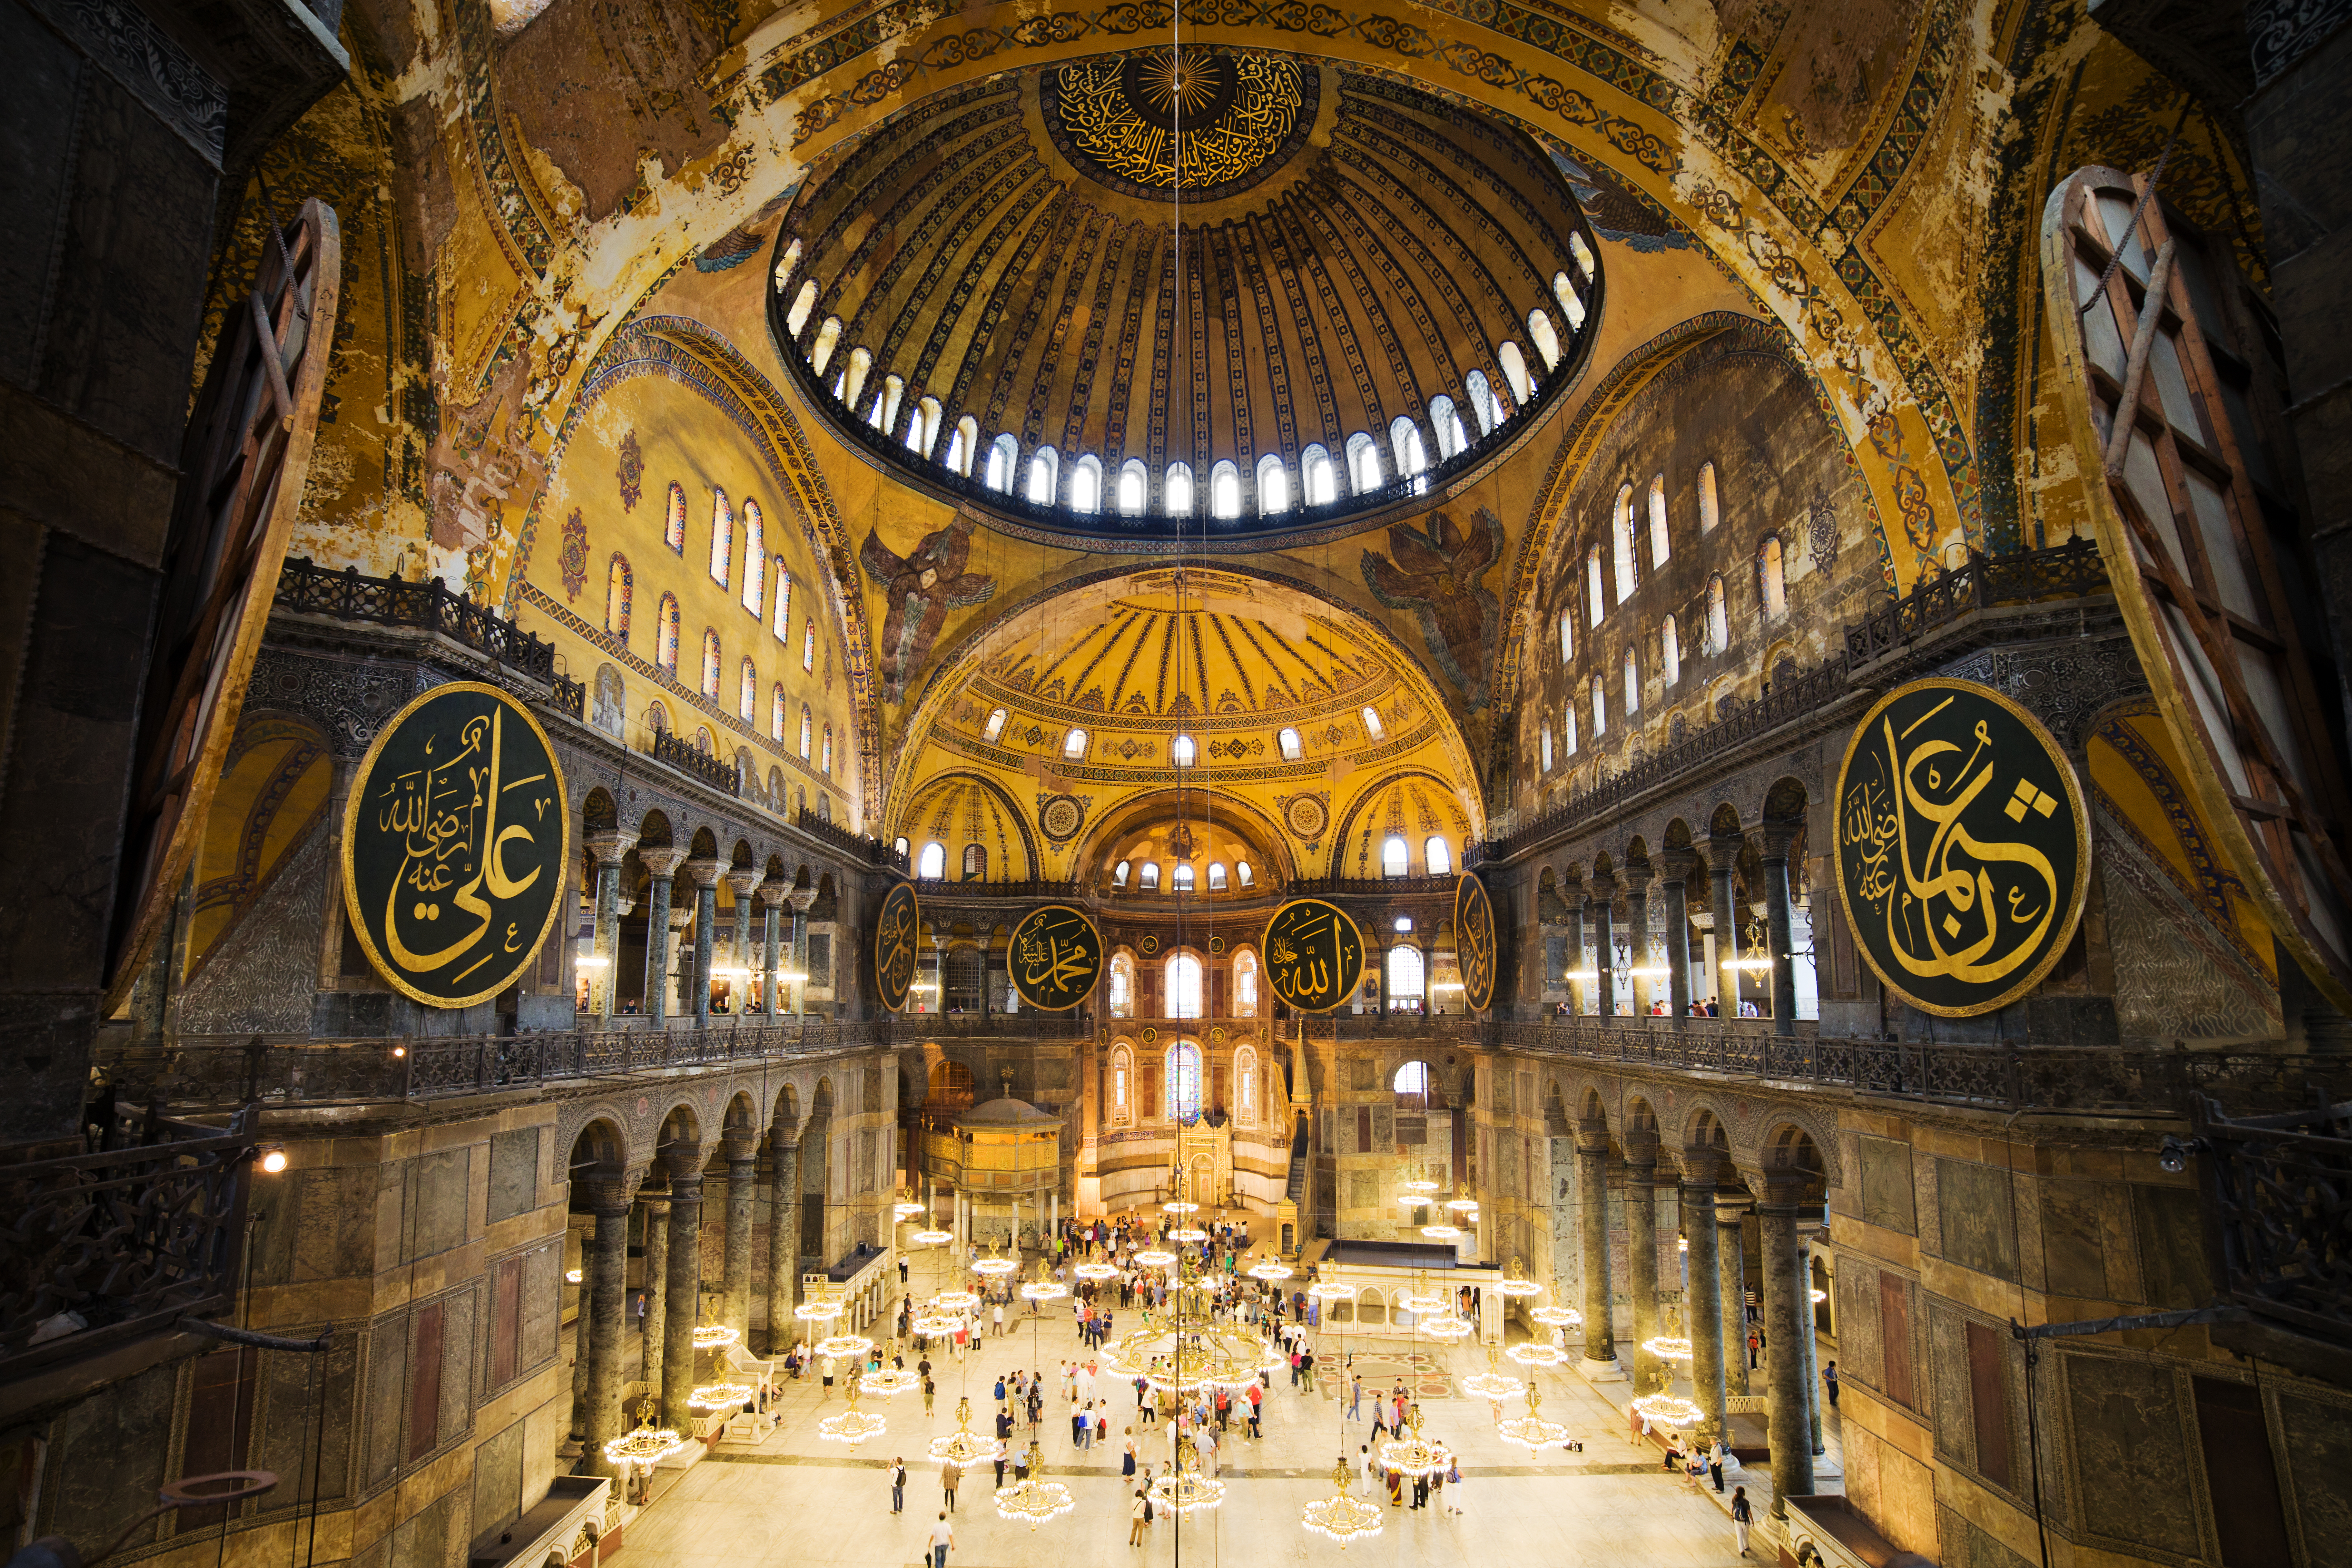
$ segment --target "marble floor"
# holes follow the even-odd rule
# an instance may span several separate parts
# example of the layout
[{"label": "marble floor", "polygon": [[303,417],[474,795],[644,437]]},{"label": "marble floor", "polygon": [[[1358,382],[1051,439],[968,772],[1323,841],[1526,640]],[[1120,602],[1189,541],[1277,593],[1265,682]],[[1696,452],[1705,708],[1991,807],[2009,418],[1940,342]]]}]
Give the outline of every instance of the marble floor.
[{"label": "marble floor", "polygon": [[[1543,1413],[1584,1440],[1581,1455],[1550,1448],[1535,1457],[1497,1436],[1487,1401],[1465,1396],[1423,1398],[1424,1433],[1455,1448],[1465,1481],[1442,1494],[1459,1513],[1390,1508],[1383,1534],[1346,1550],[1300,1528],[1298,1509],[1330,1491],[1333,1459],[1370,1440],[1370,1387],[1361,1421],[1344,1420],[1343,1379],[1324,1378],[1325,1392],[1306,1395],[1279,1382],[1265,1407],[1263,1439],[1227,1438],[1219,1468],[1229,1491],[1223,1507],[1181,1522],[1160,1516],[1139,1548],[1128,1545],[1130,1483],[1120,1479],[1123,1429],[1136,1420],[1131,1394],[1114,1405],[1110,1443],[1086,1452],[1073,1447],[1057,1369],[1081,1351],[1066,1301],[982,1342],[964,1362],[935,1355],[940,1397],[928,1419],[916,1393],[863,1406],[887,1415],[889,1430],[853,1454],[816,1437],[815,1422],[843,1408],[813,1381],[787,1386],[775,1431],[757,1445],[724,1443],[679,1475],[663,1475],[655,1503],[630,1524],[615,1559],[632,1568],[727,1568],[768,1563],[917,1564],[942,1502],[938,1465],[923,1458],[929,1438],[953,1431],[956,1398],[970,1394],[975,1430],[988,1430],[994,1378],[1021,1365],[1041,1366],[1050,1381],[1045,1418],[1037,1431],[1049,1476],[1072,1487],[1077,1508],[1035,1531],[995,1516],[991,1470],[973,1471],[961,1489],[950,1568],[1030,1568],[1046,1559],[1088,1563],[1248,1561],[1350,1561],[1363,1565],[1543,1563],[1548,1568],[1637,1564],[1651,1568],[1706,1568],[1740,1563],[1723,1500],[1660,1468],[1657,1448],[1630,1439],[1618,1385],[1614,1403],[1567,1368],[1538,1373]],[[891,1514],[887,1476],[893,1456],[906,1456],[909,1475],[905,1514]],[[1166,1468],[1164,1427],[1137,1427],[1140,1462]],[[919,1256],[913,1283],[919,1292],[943,1285],[948,1258]],[[1485,1368],[1482,1350],[1439,1352],[1456,1376]],[[1328,1364],[1348,1348],[1335,1337],[1318,1353]],[[1366,1359],[1380,1347],[1358,1341],[1353,1347]]]}]

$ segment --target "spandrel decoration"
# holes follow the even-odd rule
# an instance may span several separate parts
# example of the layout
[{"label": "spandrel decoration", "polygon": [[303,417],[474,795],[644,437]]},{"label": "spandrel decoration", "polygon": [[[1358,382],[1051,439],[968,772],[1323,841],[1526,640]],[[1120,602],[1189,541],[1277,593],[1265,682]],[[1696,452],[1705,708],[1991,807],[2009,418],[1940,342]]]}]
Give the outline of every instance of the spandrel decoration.
[{"label": "spandrel decoration", "polygon": [[912,883],[900,881],[884,898],[875,927],[874,970],[877,998],[885,1009],[895,1012],[905,1008],[917,970],[919,910]]},{"label": "spandrel decoration", "polygon": [[1103,969],[1103,944],[1098,929],[1085,911],[1066,904],[1049,904],[1032,910],[1013,928],[1009,945],[1011,974],[1016,992],[1025,1005],[1045,1011],[1066,1010],[1083,1003],[1094,989]]},{"label": "spandrel decoration", "polygon": [[1842,766],[1836,794],[1837,869],[1843,903],[1856,942],[1885,984],[1916,1007],[1942,1016],[1973,1016],[2008,1005],[2039,984],[2072,937],[2086,897],[2090,853],[2086,813],[2078,778],[2055,741],[2034,717],[1996,691],[1973,682],[1932,678],[1901,687],[1877,702],[1857,730]]},{"label": "spandrel decoration", "polygon": [[396,990],[428,1005],[451,1009],[490,999],[532,966],[560,912],[570,849],[570,819],[561,772],[546,733],[527,709],[494,686],[462,681],[438,687],[410,703],[380,731],[359,770],[345,812],[341,851],[348,916],[370,961]]},{"label": "spandrel decoration", "polygon": [[1364,944],[1359,929],[1343,909],[1318,899],[1301,899],[1284,904],[1269,920],[1262,938],[1268,984],[1280,999],[1297,1010],[1308,1013],[1328,1013],[1348,1002],[1364,974]]},{"label": "spandrel decoration", "polygon": [[1491,1005],[1496,973],[1496,924],[1491,900],[1476,875],[1464,872],[1458,879],[1454,921],[1456,960],[1467,1010],[1482,1013]]}]

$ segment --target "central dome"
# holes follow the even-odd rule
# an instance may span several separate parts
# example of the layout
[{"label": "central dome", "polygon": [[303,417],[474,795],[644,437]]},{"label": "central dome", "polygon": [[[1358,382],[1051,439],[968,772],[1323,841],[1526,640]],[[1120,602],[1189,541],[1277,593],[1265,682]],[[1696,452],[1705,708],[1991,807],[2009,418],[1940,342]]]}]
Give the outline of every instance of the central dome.
[{"label": "central dome", "polygon": [[1507,451],[1580,366],[1601,306],[1598,259],[1578,204],[1555,163],[1522,131],[1389,77],[1272,52],[1159,47],[1009,73],[929,100],[833,155],[800,186],[780,229],[771,282],[771,324],[802,391],[847,442],[916,485],[1016,533],[1150,552],[1172,541],[1251,550],[1361,528],[1388,513],[1425,509],[1435,488],[1463,480]]}]

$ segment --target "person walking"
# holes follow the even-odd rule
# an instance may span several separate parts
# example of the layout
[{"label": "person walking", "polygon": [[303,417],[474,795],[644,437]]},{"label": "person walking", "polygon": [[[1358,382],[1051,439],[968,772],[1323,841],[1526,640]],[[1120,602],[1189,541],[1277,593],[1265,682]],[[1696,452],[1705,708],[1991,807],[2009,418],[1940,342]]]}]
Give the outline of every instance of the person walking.
[{"label": "person walking", "polygon": [[1362,1395],[1362,1381],[1360,1374],[1351,1378],[1349,1404],[1346,1418],[1352,1421],[1360,1418]]},{"label": "person walking", "polygon": [[929,1535],[931,1568],[944,1568],[950,1552],[954,1544],[954,1536],[945,1510],[939,1514],[938,1521]]},{"label": "person walking", "polygon": [[922,1387],[924,1408],[927,1416],[933,1415],[936,1384],[927,1369],[922,1374]]},{"label": "person walking", "polygon": [[952,1458],[943,1462],[940,1478],[946,1510],[953,1511],[956,1505],[956,1494],[961,1468]]},{"label": "person walking", "polygon": [[1730,1506],[1730,1512],[1739,1552],[1744,1559],[1749,1555],[1749,1540],[1752,1522],[1752,1507],[1748,1499],[1745,1486],[1735,1487]]},{"label": "person walking", "polygon": [[1835,1360],[1827,1362],[1822,1373],[1826,1394],[1830,1405],[1833,1411],[1837,1408],[1840,1395],[1840,1384]]},{"label": "person walking", "polygon": [[907,1471],[902,1458],[894,1458],[890,1473],[890,1484],[892,1506],[891,1510],[894,1514],[902,1513],[904,1505],[904,1492],[907,1478]]},{"label": "person walking", "polygon": [[1123,1478],[1133,1478],[1137,1469],[1137,1449],[1134,1436],[1134,1429],[1131,1426],[1125,1428],[1121,1474]]},{"label": "person walking", "polygon": [[1150,1504],[1146,1491],[1140,1487],[1134,1490],[1130,1507],[1130,1546],[1140,1546],[1151,1516]]},{"label": "person walking", "polygon": [[1761,1345],[1760,1335],[1752,1329],[1747,1338],[1747,1347],[1750,1370],[1757,1370],[1759,1365],[1759,1354]]},{"label": "person walking", "polygon": [[1724,1468],[1725,1452],[1723,1443],[1718,1439],[1711,1447],[1708,1458],[1708,1467],[1714,1489],[1719,1496],[1724,1492]]}]

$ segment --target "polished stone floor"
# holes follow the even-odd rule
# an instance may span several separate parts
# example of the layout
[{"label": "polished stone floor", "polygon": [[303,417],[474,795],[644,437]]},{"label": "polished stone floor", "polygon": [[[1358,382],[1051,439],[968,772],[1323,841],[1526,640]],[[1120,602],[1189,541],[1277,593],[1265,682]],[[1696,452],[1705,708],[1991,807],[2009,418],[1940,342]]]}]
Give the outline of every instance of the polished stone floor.
[{"label": "polished stone floor", "polygon": [[[1117,1385],[1110,1443],[1087,1452],[1074,1449],[1057,1370],[1081,1350],[1066,1301],[982,1342],[963,1363],[940,1355],[937,1412],[927,1419],[919,1394],[864,1405],[887,1416],[888,1431],[853,1454],[816,1437],[815,1422],[844,1408],[812,1380],[786,1386],[775,1431],[757,1445],[724,1443],[682,1473],[662,1475],[654,1505],[630,1523],[617,1558],[634,1568],[729,1568],[764,1563],[916,1564],[941,1503],[938,1465],[923,1458],[929,1438],[953,1431],[957,1395],[971,1394],[975,1430],[987,1430],[994,1378],[1020,1365],[1040,1365],[1049,1378],[1045,1418],[1037,1432],[1050,1477],[1072,1487],[1077,1508],[1034,1532],[995,1516],[989,1469],[975,1470],[961,1488],[950,1568],[1029,1568],[1045,1559],[1087,1563],[1220,1560],[1331,1562],[1341,1549],[1299,1526],[1300,1506],[1330,1492],[1333,1458],[1370,1440],[1370,1386],[1362,1419],[1349,1424],[1327,1376],[1324,1393],[1307,1396],[1280,1382],[1267,1404],[1262,1440],[1228,1437],[1219,1465],[1229,1492],[1223,1508],[1178,1523],[1160,1516],[1140,1548],[1129,1546],[1130,1483],[1120,1479],[1122,1429],[1135,1421],[1130,1385]],[[1370,1567],[1454,1563],[1696,1568],[1740,1563],[1723,1501],[1662,1470],[1657,1448],[1633,1443],[1622,1411],[1623,1385],[1596,1390],[1569,1369],[1538,1373],[1543,1414],[1585,1440],[1581,1455],[1551,1448],[1536,1457],[1497,1436],[1487,1401],[1461,1395],[1423,1399],[1425,1435],[1444,1440],[1458,1453],[1465,1481],[1443,1493],[1458,1513],[1388,1508],[1383,1534],[1348,1549],[1345,1559]],[[894,1455],[908,1461],[907,1512],[891,1514],[887,1477]],[[944,1285],[949,1258],[919,1255],[913,1284],[919,1292]],[[1162,1427],[1138,1428],[1140,1459],[1164,1469],[1168,1449]],[[1485,1368],[1484,1352],[1466,1348],[1437,1352],[1456,1376]],[[1359,1341],[1351,1347],[1366,1361],[1382,1347]]]}]

